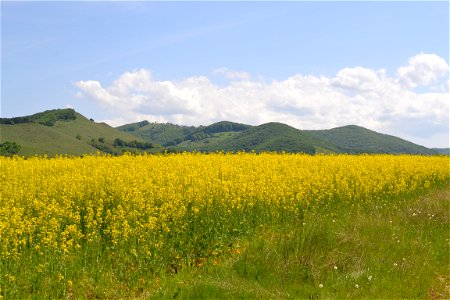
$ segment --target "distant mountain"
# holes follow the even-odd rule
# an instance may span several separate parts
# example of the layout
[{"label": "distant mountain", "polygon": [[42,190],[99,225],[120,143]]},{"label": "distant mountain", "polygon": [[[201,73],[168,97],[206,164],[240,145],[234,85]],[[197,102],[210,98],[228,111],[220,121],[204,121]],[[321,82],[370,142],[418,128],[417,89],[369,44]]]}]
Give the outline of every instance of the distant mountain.
[{"label": "distant mountain", "polygon": [[359,126],[351,125],[325,130],[300,130],[281,123],[270,123],[254,126],[226,121],[215,123],[208,126],[183,126],[167,123],[163,124],[144,121],[125,125],[114,128],[104,123],[97,123],[70,109],[55,109],[28,116],[12,118],[0,118],[0,154],[17,152],[21,155],[45,154],[52,156],[60,154],[78,155],[99,152],[119,154],[125,151],[151,152],[174,151],[204,151],[208,152],[221,151],[256,151],[299,152],[311,154],[322,153],[344,153],[357,154],[361,153],[418,154],[450,153],[450,149],[430,149],[393,136],[379,133]]},{"label": "distant mountain", "polygon": [[[0,118],[0,143],[13,142],[20,146],[19,155],[32,155],[36,154],[41,155],[46,154],[50,156],[61,154],[77,155],[100,152],[111,153],[120,153],[124,150],[142,150],[139,148],[145,148],[156,151],[158,148],[146,141],[137,137],[116,129],[104,123],[97,123],[86,118],[72,109],[57,109],[47,111],[29,116],[12,118]],[[115,141],[122,141],[122,146],[115,145]]]},{"label": "distant mountain", "polygon": [[450,155],[450,148],[433,148],[431,149],[437,153],[445,155]]},{"label": "distant mountain", "polygon": [[[229,135],[224,137],[215,144],[212,149],[210,145],[207,144],[200,147],[200,150],[212,150],[237,151],[241,150],[248,151],[253,150],[257,152],[266,151],[273,151],[300,152],[312,154],[320,152],[333,152],[337,150],[333,145],[318,139],[306,132],[302,131],[281,123],[268,123],[257,126],[251,127],[247,129],[241,130],[239,134]],[[191,150],[195,145],[190,145]]]},{"label": "distant mountain", "polygon": [[281,123],[269,123],[257,126],[253,126],[223,121],[206,126],[192,127],[167,124],[152,123],[144,122],[129,124],[118,127],[119,129],[155,143],[159,143],[174,150],[183,151],[243,151],[279,151],[311,153],[349,153],[353,154],[366,153],[381,153],[398,154],[402,153],[413,154],[437,154],[432,150],[397,137],[379,133],[359,126],[352,125],[326,130],[300,130]]},{"label": "distant mountain", "polygon": [[424,147],[391,135],[383,134],[355,125],[350,125],[326,130],[317,130],[307,131],[318,139],[328,142],[336,146],[339,152],[355,154],[366,153],[384,153],[397,154],[401,153],[416,154],[436,154],[433,150]]},{"label": "distant mountain", "polygon": [[186,135],[194,131],[195,131],[195,127],[181,126],[169,123],[164,124],[154,123],[149,123],[147,120],[142,122],[129,124],[117,127],[118,129],[146,140],[154,142],[164,146],[172,146],[177,144],[183,141],[185,136]]},{"label": "distant mountain", "polygon": [[[182,126],[169,123],[162,124],[158,123],[149,123],[147,120],[142,122],[127,124],[116,128],[118,129],[155,143],[168,147],[180,146],[191,150],[203,150],[202,144],[210,142],[211,138],[215,139],[219,137],[221,133],[232,133],[244,131],[252,127],[253,126],[225,121],[212,124],[208,126],[201,126],[197,127],[189,126]],[[194,142],[195,146],[192,147],[188,146],[189,142]],[[195,143],[195,142],[203,141],[199,143]]]}]

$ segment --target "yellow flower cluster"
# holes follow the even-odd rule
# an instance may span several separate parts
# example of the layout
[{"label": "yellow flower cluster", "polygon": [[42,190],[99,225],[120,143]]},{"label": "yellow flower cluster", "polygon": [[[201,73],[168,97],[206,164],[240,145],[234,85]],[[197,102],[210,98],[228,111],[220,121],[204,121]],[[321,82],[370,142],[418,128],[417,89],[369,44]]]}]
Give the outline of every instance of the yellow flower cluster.
[{"label": "yellow flower cluster", "polygon": [[192,256],[203,257],[202,251],[220,251],[220,240],[226,235],[237,235],[250,225],[281,218],[295,218],[305,207],[337,202],[358,205],[376,201],[387,201],[391,198],[448,184],[450,180],[449,158],[436,156],[342,155],[335,156],[267,153],[259,154],[212,154],[185,153],[169,155],[124,155],[119,157],[103,156],[40,158],[1,157],[0,198],[0,259],[18,259],[26,255],[58,255],[63,259],[70,259],[86,249],[101,249],[112,252],[125,249],[134,256],[156,261],[169,256],[175,259]]}]

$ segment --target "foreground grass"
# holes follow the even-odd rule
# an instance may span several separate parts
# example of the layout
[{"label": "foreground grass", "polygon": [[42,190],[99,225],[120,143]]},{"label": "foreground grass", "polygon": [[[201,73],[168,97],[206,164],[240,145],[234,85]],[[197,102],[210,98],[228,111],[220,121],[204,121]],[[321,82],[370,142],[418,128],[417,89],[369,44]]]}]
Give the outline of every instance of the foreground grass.
[{"label": "foreground grass", "polygon": [[[291,221],[275,225],[260,225],[255,231],[236,239],[227,251],[218,252],[207,259],[198,260],[181,270],[171,269],[165,271],[152,269],[133,260],[133,255],[105,256],[89,252],[89,258],[69,263],[49,259],[41,265],[33,265],[33,259],[17,261],[15,268],[22,273],[2,275],[0,298],[49,298],[87,299],[98,298],[179,299],[224,298],[229,299],[254,298],[275,299],[310,298],[411,298],[450,299],[449,238],[450,204],[450,188],[426,194],[357,208],[346,206],[319,207],[306,212],[295,224]],[[1,268],[12,268],[0,262]]]},{"label": "foreground grass", "polygon": [[262,226],[250,241],[242,241],[233,253],[222,259],[212,259],[198,265],[196,269],[188,269],[174,276],[164,276],[153,282],[154,287],[142,291],[140,298],[197,298],[276,298],[413,298],[450,299],[449,238],[450,204],[450,190],[446,189],[417,197],[360,209],[349,210],[343,207],[333,211],[325,207],[316,211],[307,212],[297,224],[289,224],[266,228]]}]

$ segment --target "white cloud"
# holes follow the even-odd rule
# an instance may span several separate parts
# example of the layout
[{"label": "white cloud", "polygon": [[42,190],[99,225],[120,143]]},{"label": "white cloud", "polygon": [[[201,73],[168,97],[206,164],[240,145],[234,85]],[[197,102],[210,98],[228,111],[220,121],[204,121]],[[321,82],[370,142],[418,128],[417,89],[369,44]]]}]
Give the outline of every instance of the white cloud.
[{"label": "white cloud", "polygon": [[427,54],[421,53],[409,59],[409,63],[407,66],[399,67],[397,71],[399,82],[407,87],[412,88],[419,86],[425,86],[435,82],[441,77],[448,75],[449,71],[449,66],[447,62],[442,58],[435,54]]},{"label": "white cloud", "polygon": [[[269,82],[255,79],[245,72],[234,72],[224,68],[215,71],[231,80],[225,85],[218,85],[205,76],[194,76],[178,81],[162,81],[154,79],[150,71],[142,69],[124,73],[109,86],[105,87],[99,82],[94,80],[80,81],[74,83],[84,97],[97,103],[111,112],[114,117],[108,123],[115,125],[138,121],[145,119],[158,122],[169,122],[188,125],[204,125],[223,120],[247,123],[254,125],[273,121],[282,122],[301,129],[315,129],[328,128],[350,124],[356,124],[382,132],[424,141],[424,132],[430,130],[429,145],[448,144],[448,140],[442,140],[443,132],[448,134],[449,100],[448,86],[441,93],[431,89],[419,93],[412,88],[429,83],[446,74],[442,73],[448,66],[445,60],[433,54],[420,54],[410,59],[408,66],[398,68],[398,77],[388,77],[384,69],[375,70],[359,67],[342,69],[333,77],[316,76],[296,74],[286,79]],[[441,141],[434,141],[432,136],[439,136]]]},{"label": "white cloud", "polygon": [[378,85],[381,84],[381,79],[380,75],[384,77],[384,70],[377,73],[375,71],[361,67],[356,67],[354,68],[346,68],[339,71],[336,76],[332,81],[333,85],[346,89],[357,91],[367,91],[376,90]]}]

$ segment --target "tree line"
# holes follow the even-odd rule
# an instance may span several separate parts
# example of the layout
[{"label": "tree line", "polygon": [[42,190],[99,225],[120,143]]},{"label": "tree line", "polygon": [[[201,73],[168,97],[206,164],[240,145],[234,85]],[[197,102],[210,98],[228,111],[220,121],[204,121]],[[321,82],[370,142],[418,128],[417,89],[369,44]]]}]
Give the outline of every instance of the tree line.
[{"label": "tree line", "polygon": [[153,144],[148,142],[142,142],[135,140],[128,142],[123,140],[119,138],[116,138],[114,141],[114,147],[126,147],[135,148],[143,150],[154,148]]}]

